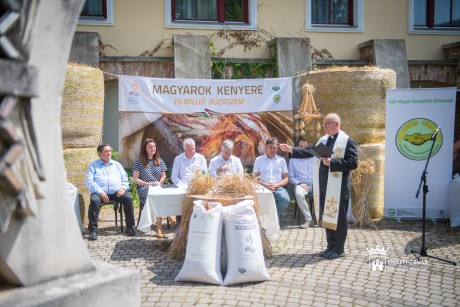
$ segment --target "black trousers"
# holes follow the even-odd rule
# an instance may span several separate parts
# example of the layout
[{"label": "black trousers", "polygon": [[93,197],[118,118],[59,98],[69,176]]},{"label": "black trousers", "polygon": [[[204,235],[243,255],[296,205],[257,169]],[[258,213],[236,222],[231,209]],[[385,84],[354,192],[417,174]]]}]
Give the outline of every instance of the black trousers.
[{"label": "black trousers", "polygon": [[336,231],[326,228],[327,250],[333,250],[339,254],[344,252],[344,247],[347,235],[348,226],[347,219],[347,215],[349,200],[344,200],[340,202],[339,209],[337,225]]},{"label": "black trousers", "polygon": [[[132,198],[129,192],[125,192],[125,194],[118,198],[116,193],[112,194],[108,194],[109,200],[119,200],[123,205],[124,212],[125,216],[126,226],[131,227],[135,225],[134,220],[134,210]],[[98,218],[100,210],[101,204],[103,203],[101,198],[98,194],[92,193],[90,199],[90,203],[88,211],[88,218],[89,224],[88,228],[89,232],[97,230],[98,226]]]}]

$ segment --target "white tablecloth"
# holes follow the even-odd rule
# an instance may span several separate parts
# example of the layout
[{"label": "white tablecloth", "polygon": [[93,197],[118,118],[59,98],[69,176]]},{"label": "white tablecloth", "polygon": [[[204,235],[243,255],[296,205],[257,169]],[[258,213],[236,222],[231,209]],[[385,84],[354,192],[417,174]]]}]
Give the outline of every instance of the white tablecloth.
[{"label": "white tablecloth", "polygon": [[[160,186],[151,186],[143,209],[137,229],[147,233],[151,231],[151,225],[156,221],[156,217],[163,217],[181,215],[181,210],[186,194],[186,190],[182,188],[163,188]],[[264,188],[258,188],[257,193],[259,208],[259,212],[262,226],[266,231],[267,236],[272,238],[276,236],[280,228],[279,225],[275,201],[272,192]]]}]

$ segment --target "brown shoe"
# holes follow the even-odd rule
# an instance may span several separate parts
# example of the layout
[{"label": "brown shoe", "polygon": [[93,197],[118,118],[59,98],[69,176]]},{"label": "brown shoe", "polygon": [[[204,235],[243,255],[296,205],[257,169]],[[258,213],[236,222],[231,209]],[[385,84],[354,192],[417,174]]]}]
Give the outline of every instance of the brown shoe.
[{"label": "brown shoe", "polygon": [[164,234],[161,232],[157,232],[156,235],[157,238],[164,238]]}]

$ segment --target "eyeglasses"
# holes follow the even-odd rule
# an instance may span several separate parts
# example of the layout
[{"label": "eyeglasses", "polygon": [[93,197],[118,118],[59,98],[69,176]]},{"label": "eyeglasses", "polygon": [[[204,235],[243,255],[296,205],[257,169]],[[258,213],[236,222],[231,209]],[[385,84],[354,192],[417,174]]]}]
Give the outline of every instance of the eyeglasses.
[{"label": "eyeglasses", "polygon": [[321,125],[326,126],[328,126],[330,124],[335,123],[337,122],[326,122]]}]

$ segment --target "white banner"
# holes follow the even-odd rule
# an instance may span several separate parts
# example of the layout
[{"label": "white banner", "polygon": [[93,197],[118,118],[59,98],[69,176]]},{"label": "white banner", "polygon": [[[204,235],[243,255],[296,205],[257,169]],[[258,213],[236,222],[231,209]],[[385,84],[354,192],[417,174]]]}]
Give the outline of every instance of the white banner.
[{"label": "white banner", "polygon": [[149,112],[167,114],[193,114],[206,116],[218,114],[227,114],[250,113],[273,111],[287,111],[292,110],[292,78],[229,80],[181,79],[164,79],[130,76],[119,76],[119,111],[136,112]]},{"label": "white banner", "polygon": [[[416,196],[431,147],[433,148],[426,174],[428,190],[426,202],[426,218],[448,218],[448,187],[452,174],[452,167],[456,94],[456,88],[437,88],[435,89],[419,89],[387,90],[386,103],[386,132],[385,155],[385,196],[384,216],[391,218],[421,218],[423,207],[423,182],[417,199]],[[432,137],[438,127],[441,127],[433,141]]]}]

